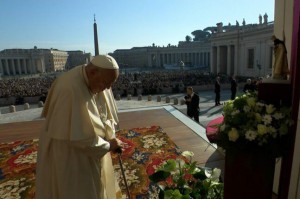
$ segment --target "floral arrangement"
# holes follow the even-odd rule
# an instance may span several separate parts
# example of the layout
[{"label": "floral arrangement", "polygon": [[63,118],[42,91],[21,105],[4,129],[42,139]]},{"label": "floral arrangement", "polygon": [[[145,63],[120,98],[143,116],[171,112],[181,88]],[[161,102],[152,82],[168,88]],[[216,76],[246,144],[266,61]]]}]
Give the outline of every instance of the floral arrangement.
[{"label": "floral arrangement", "polygon": [[197,166],[197,162],[192,160],[193,152],[186,151],[181,154],[185,157],[190,159],[186,161],[182,159],[178,158],[176,160],[170,159],[166,161],[157,169],[155,173],[149,176],[149,178],[152,182],[157,183],[160,189],[159,198],[162,199],[223,199],[223,183],[219,181],[221,172],[221,170],[216,168],[212,170],[207,168],[201,168]]},{"label": "floral arrangement", "polygon": [[241,150],[257,152],[262,152],[262,150],[277,157],[281,156],[285,149],[288,139],[289,128],[292,124],[290,107],[277,107],[259,100],[255,91],[251,93],[247,93],[233,100],[228,102],[224,105],[223,112],[224,118],[223,123],[218,126],[219,130],[218,137],[216,143],[224,149],[234,151]]}]

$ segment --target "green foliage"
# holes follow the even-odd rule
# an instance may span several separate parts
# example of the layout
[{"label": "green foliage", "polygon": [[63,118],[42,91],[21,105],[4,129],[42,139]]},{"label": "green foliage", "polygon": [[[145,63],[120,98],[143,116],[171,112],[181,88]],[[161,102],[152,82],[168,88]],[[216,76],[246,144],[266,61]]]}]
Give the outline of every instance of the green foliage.
[{"label": "green foliage", "polygon": [[163,196],[164,199],[223,199],[223,183],[219,182],[220,174],[220,169],[216,168],[212,170],[205,168],[198,167],[196,161],[192,162],[193,152],[183,152],[182,154],[187,157],[190,157],[190,161],[184,161],[181,159],[172,160],[167,160],[164,164],[159,167],[155,173],[149,176],[149,179],[153,182],[158,184],[161,189],[160,198]]},{"label": "green foliage", "polygon": [[150,180],[156,183],[162,181],[166,180],[171,174],[170,172],[162,171],[164,170],[160,170],[151,175],[149,177]]},{"label": "green foliage", "polygon": [[186,38],[185,36],[186,42],[191,42],[192,39],[191,36],[187,35]]}]

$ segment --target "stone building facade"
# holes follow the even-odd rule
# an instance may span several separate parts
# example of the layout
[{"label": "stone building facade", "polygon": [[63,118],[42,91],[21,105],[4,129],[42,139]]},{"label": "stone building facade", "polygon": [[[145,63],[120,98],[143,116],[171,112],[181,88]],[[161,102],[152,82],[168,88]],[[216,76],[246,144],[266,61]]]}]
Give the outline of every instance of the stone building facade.
[{"label": "stone building facade", "polygon": [[68,58],[66,66],[67,69],[70,69],[76,66],[89,63],[90,62],[92,57],[91,53],[85,53],[82,51],[76,50],[78,51],[67,51],[68,55]]},{"label": "stone building facade", "polygon": [[223,26],[223,23],[217,23],[217,26],[212,27],[208,27],[203,30],[198,30],[198,36],[194,30],[194,41],[180,41],[177,46],[168,45],[167,47],[161,47],[153,45],[146,47],[134,47],[130,49],[119,49],[109,54],[117,60],[121,68],[132,67],[145,67],[154,68],[159,67],[178,66],[181,61],[187,66],[194,67],[209,67],[210,72],[215,73],[221,73],[229,75],[250,76],[264,76],[272,73],[273,45],[271,38],[274,31],[274,22],[268,22],[268,17],[266,13],[264,16],[259,15],[259,24],[246,24],[245,19],[240,26],[238,22],[234,25]]},{"label": "stone building facade", "polygon": [[67,60],[68,56],[67,52],[54,49],[38,49],[36,46],[32,49],[7,49],[0,51],[0,72],[2,76],[7,76],[24,75],[41,73],[62,70],[64,70]]},{"label": "stone building facade", "polygon": [[190,43],[183,42],[179,42],[178,46],[174,46],[160,47],[154,45],[147,47],[135,47],[131,49],[121,49],[117,50],[110,54],[115,58],[121,67],[148,67],[152,68],[174,66],[179,66],[180,61],[184,62],[186,66],[210,66],[210,46],[209,42],[205,41],[200,42],[188,42]]},{"label": "stone building facade", "polygon": [[224,29],[222,23],[218,24],[217,31],[211,35],[210,39],[211,47],[211,63],[210,70],[214,73],[222,73],[230,75],[233,74],[243,76],[265,76],[272,73],[273,48],[273,44],[271,37],[274,33],[274,26],[273,22],[268,23],[266,19],[263,24],[261,20],[259,24],[252,24],[246,25],[244,21],[241,27],[238,23],[234,26],[227,26],[225,30]]},{"label": "stone building facade", "polygon": [[75,66],[87,63],[91,60],[91,53],[85,53],[82,51],[63,51],[55,49],[40,49],[35,47],[32,49],[7,49],[0,51],[0,76],[8,76],[25,75],[41,73],[57,71],[61,71],[72,68]]}]

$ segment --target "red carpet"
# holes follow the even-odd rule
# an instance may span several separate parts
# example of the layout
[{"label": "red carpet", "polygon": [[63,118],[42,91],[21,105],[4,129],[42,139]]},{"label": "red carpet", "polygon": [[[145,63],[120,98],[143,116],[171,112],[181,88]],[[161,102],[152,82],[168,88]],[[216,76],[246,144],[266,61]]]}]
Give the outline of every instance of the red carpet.
[{"label": "red carpet", "polygon": [[[177,147],[163,131],[160,127],[155,126],[147,128],[137,128],[129,130],[121,130],[117,135],[125,144],[125,150],[122,155],[122,159],[132,199],[140,199],[154,197],[158,192],[158,188],[148,180],[148,176],[154,172],[157,167],[170,158],[175,159],[179,154]],[[37,152],[37,140],[29,140],[27,141],[20,141],[0,144],[0,198],[20,198],[29,199],[34,198],[35,188],[35,172]],[[114,155],[113,160],[116,174],[124,195],[126,194],[118,160]]]},{"label": "red carpet", "polygon": [[217,125],[221,124],[223,122],[224,118],[225,117],[221,116],[219,117],[214,119],[207,124],[206,131],[206,135],[208,139],[210,142],[214,142],[214,140],[216,140],[218,129]]}]

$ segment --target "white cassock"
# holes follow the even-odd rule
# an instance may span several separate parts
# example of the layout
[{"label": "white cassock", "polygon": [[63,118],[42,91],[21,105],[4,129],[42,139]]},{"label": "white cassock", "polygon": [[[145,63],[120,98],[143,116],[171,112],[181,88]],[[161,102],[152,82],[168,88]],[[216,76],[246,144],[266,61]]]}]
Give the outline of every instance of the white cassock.
[{"label": "white cassock", "polygon": [[106,141],[114,137],[114,126],[118,121],[116,105],[111,90],[106,90],[96,95],[91,94],[88,88],[88,83],[85,71],[84,66],[78,66],[56,79],[49,92],[42,114],[46,119],[45,124],[40,135],[37,163],[36,186],[36,199],[113,199],[121,197],[121,193],[115,179],[113,166],[109,150],[110,144]]}]

